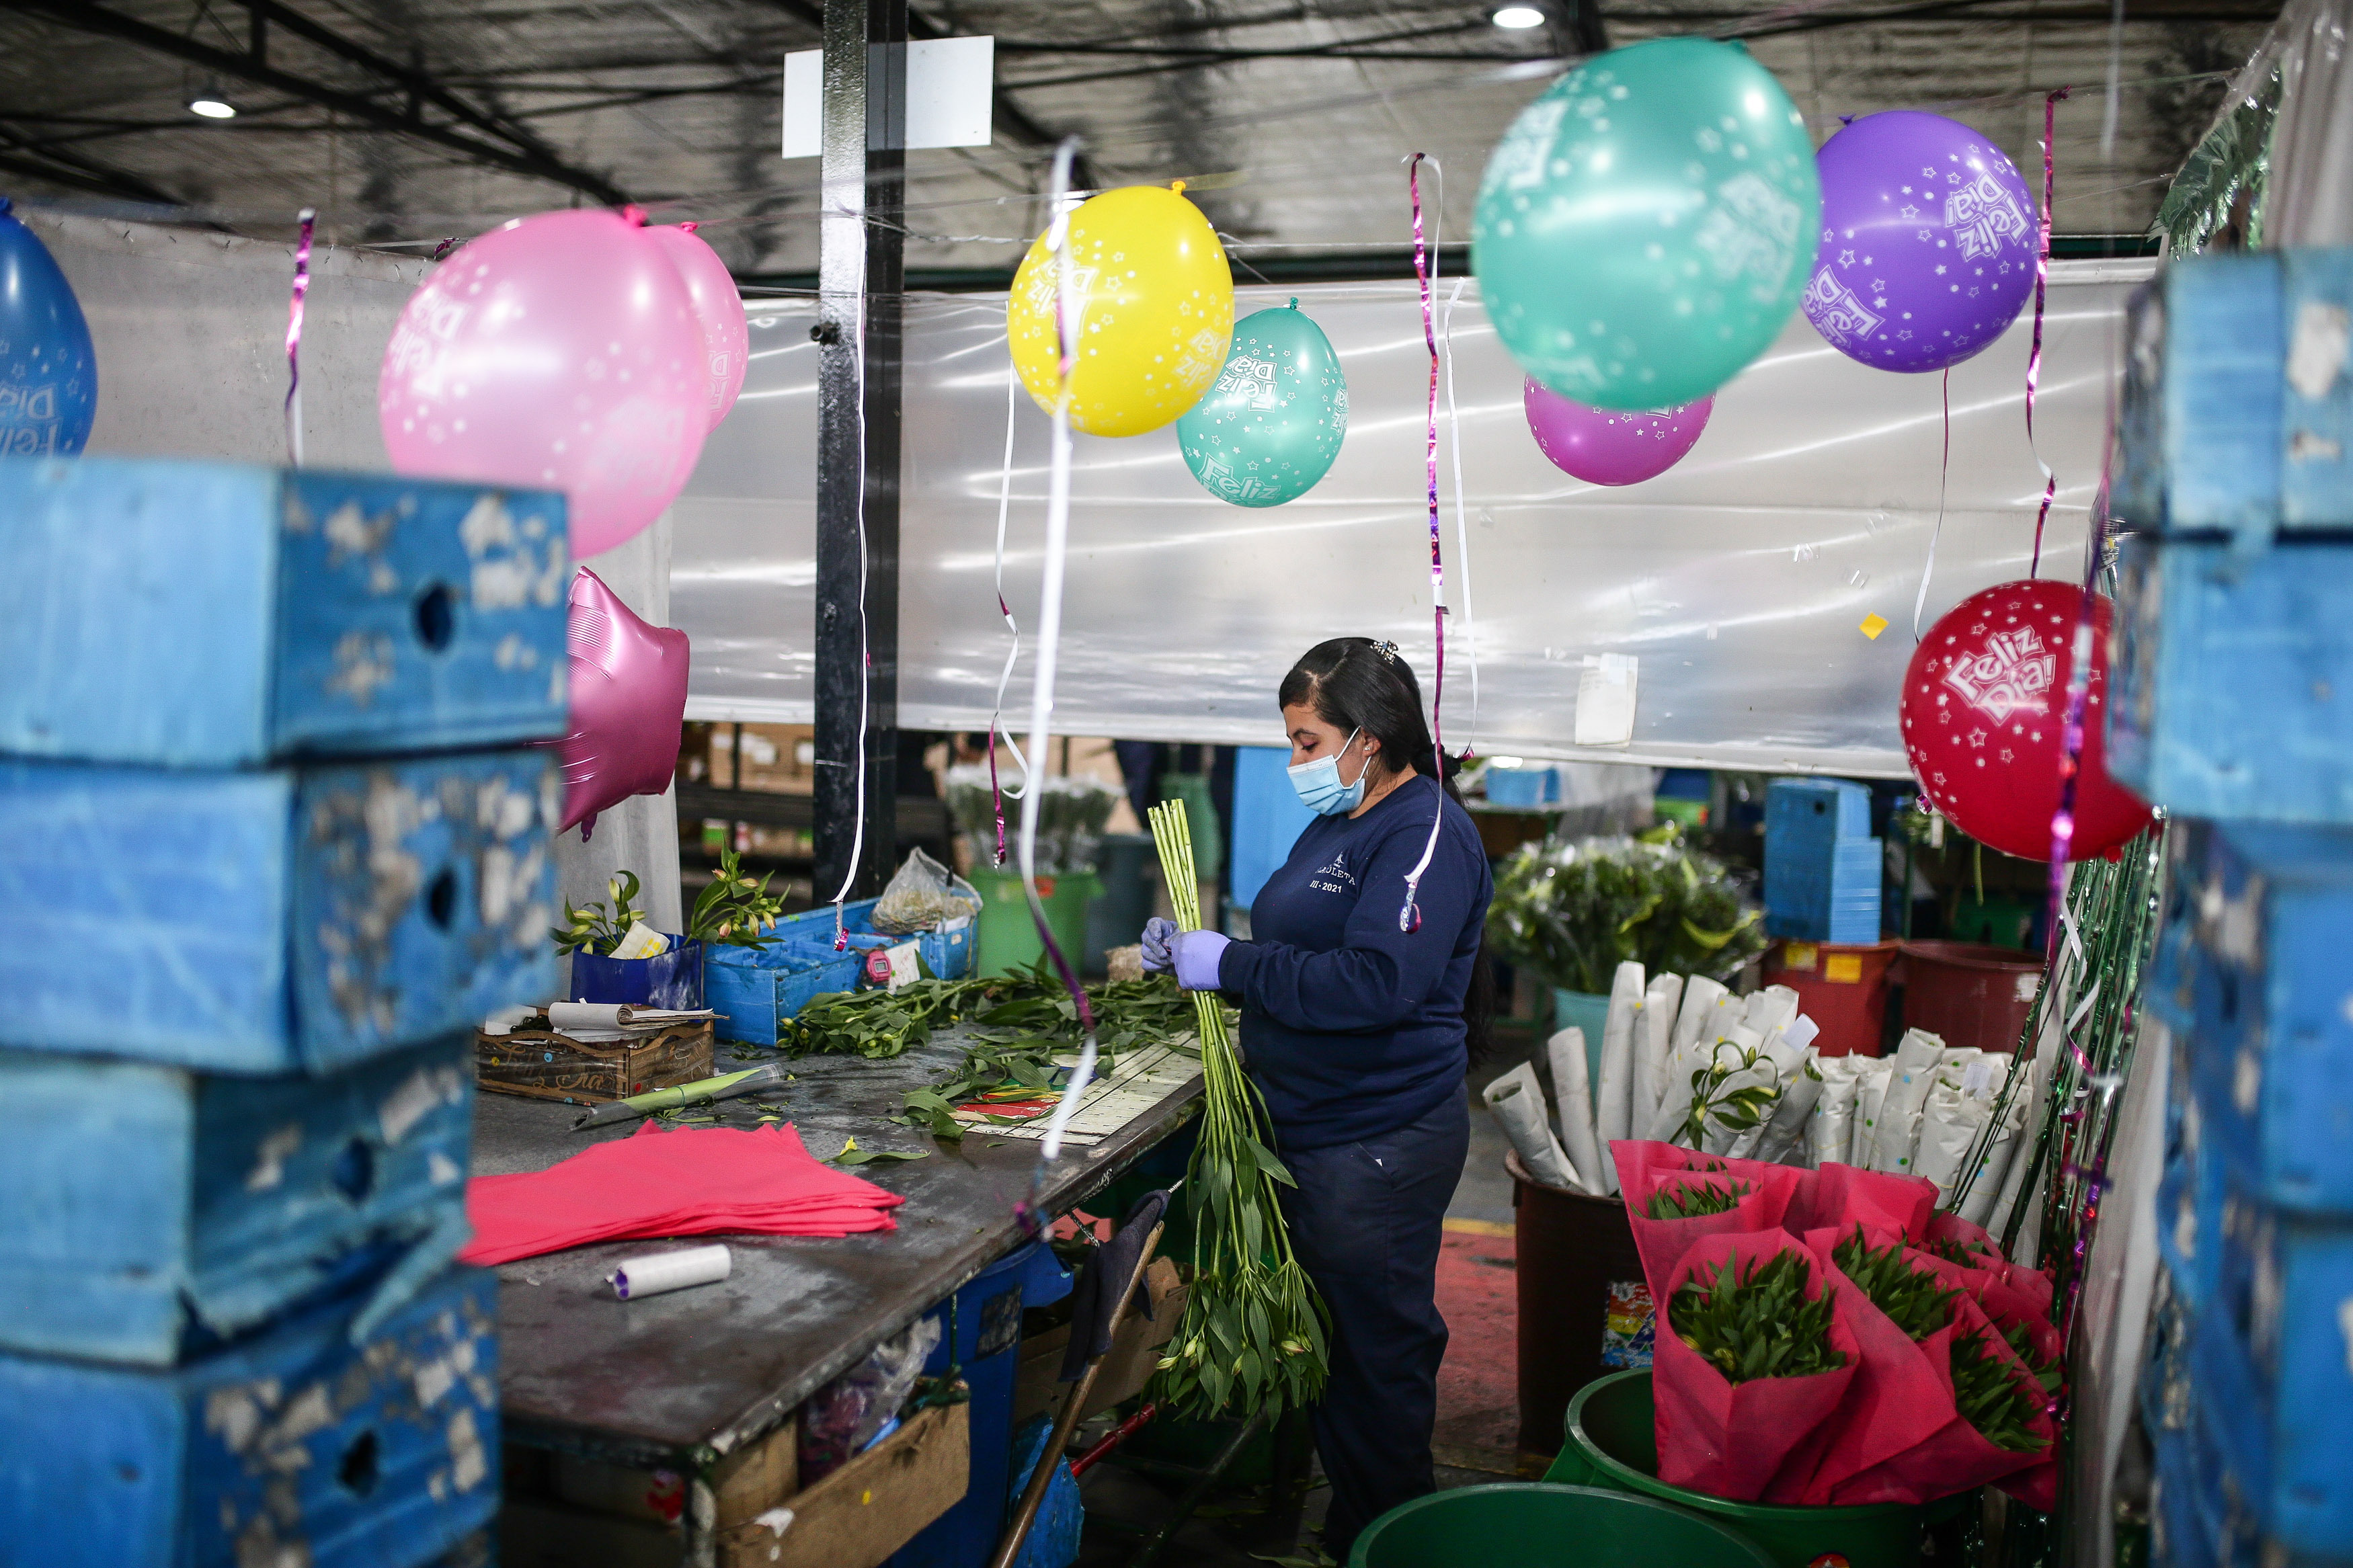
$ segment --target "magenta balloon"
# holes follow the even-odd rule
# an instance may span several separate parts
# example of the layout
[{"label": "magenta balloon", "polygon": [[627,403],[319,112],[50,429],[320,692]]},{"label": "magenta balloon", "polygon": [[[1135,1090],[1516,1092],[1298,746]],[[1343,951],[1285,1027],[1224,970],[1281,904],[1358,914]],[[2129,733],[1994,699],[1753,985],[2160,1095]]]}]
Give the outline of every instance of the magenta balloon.
[{"label": "magenta balloon", "polygon": [[681,631],[652,626],[635,614],[595,573],[583,566],[575,574],[569,598],[571,728],[561,745],[566,790],[563,829],[580,824],[586,838],[597,814],[635,794],[660,795],[672,782],[681,742],[691,655],[689,637]]},{"label": "magenta balloon", "polygon": [[691,226],[660,226],[645,231],[663,248],[686,282],[702,337],[709,377],[708,425],[714,429],[733,406],[744,379],[748,362],[748,325],[740,292],[728,268],[713,249],[692,232]]},{"label": "magenta balloon", "polygon": [[1891,110],[1858,119],[1832,136],[1818,152],[1823,213],[1816,264],[1802,302],[1806,315],[1831,345],[1864,364],[1905,374],[1942,370],[1980,352],[2010,327],[2030,294],[2039,246],[2036,204],[2021,173],[1991,141],[1957,121],[1920,110]]},{"label": "magenta balloon", "polygon": [[608,211],[550,212],[508,224],[467,244],[441,264],[405,307],[387,348],[379,382],[379,421],[395,469],[406,473],[566,492],[572,552],[578,560],[620,544],[653,522],[690,477],[709,426],[705,350],[687,285],[662,248],[640,226]]},{"label": "magenta balloon", "polygon": [[1529,377],[1524,392],[1526,417],[1540,450],[1555,466],[1575,478],[1601,486],[1625,486],[1651,479],[1670,468],[1692,448],[1704,428],[1713,408],[1712,395],[1681,406],[1648,412],[1626,412],[1597,408],[1567,399]]}]

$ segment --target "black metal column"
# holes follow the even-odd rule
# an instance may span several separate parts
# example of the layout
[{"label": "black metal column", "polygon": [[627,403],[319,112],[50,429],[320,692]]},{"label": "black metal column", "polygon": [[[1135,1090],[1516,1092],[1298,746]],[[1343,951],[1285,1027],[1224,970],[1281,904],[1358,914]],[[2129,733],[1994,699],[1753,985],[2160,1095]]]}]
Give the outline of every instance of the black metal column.
[{"label": "black metal column", "polygon": [[896,860],[898,588],[903,250],[905,0],[826,0],[824,37],[818,340],[821,346],[816,539],[815,668],[815,891],[818,900],[829,900],[849,876],[851,898],[878,893]]}]

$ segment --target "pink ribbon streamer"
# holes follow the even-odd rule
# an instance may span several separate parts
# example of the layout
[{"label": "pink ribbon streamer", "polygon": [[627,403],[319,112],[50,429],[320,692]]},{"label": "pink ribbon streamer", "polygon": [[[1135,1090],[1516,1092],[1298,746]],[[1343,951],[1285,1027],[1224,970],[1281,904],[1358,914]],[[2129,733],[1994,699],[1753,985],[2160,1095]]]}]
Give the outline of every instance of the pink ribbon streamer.
[{"label": "pink ribbon streamer", "polygon": [[[1436,258],[1426,243],[1423,211],[1419,185],[1419,169],[1427,155],[1417,152],[1408,158],[1413,230],[1413,254],[1424,335],[1430,359],[1425,447],[1430,577],[1432,590],[1435,668],[1431,703],[1433,753],[1443,794],[1444,749],[1440,723],[1445,660],[1444,630],[1446,614],[1441,542],[1438,456],[1438,405],[1440,368],[1433,305]],[[1419,929],[1418,887],[1431,861],[1444,817],[1442,797],[1423,855],[1407,878],[1406,899],[1399,914],[1399,930],[1409,933]]]},{"label": "pink ribbon streamer", "polygon": [[2042,366],[2055,192],[2055,169],[2052,150],[2056,102],[2069,96],[2072,89],[2063,86],[2046,95],[2044,129],[2041,145],[2044,170],[2043,198],[2040,213],[2031,341],[2025,382],[2025,422],[2031,447],[2046,481],[2037,515],[2030,577],[2039,576],[2039,563],[2045,525],[2055,497],[2055,474],[2041,458],[2034,436],[2034,410]]},{"label": "pink ribbon streamer", "polygon": [[301,210],[285,348],[289,372],[289,385],[282,410],[290,465],[299,468],[303,463],[300,400],[299,353],[310,277],[310,264],[315,220],[315,208]]}]

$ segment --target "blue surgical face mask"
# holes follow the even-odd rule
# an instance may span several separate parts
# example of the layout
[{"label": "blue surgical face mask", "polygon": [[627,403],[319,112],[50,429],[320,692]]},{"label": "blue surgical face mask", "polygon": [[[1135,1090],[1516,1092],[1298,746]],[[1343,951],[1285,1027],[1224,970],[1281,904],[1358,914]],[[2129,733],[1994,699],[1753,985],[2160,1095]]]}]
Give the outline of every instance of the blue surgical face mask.
[{"label": "blue surgical face mask", "polygon": [[1339,754],[1328,755],[1287,768],[1288,775],[1300,799],[1312,811],[1322,816],[1344,815],[1355,810],[1363,801],[1370,756],[1366,757],[1354,782],[1342,784],[1337,760],[1362,732],[1360,728],[1351,735]]}]

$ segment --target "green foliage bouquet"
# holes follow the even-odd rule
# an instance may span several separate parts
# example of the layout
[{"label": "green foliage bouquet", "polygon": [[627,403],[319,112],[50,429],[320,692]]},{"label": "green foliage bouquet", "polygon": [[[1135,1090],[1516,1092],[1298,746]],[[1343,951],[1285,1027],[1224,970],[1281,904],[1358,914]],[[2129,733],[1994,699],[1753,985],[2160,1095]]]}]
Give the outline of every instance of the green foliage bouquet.
[{"label": "green foliage bouquet", "polygon": [[1686,847],[1673,824],[1636,837],[1572,841],[1551,838],[1515,850],[1498,868],[1487,929],[1500,954],[1564,989],[1605,994],[1620,962],[1638,960],[1650,974],[1671,973],[1727,981],[1765,947],[1760,910],[1744,907],[1740,889],[1721,861]]}]

